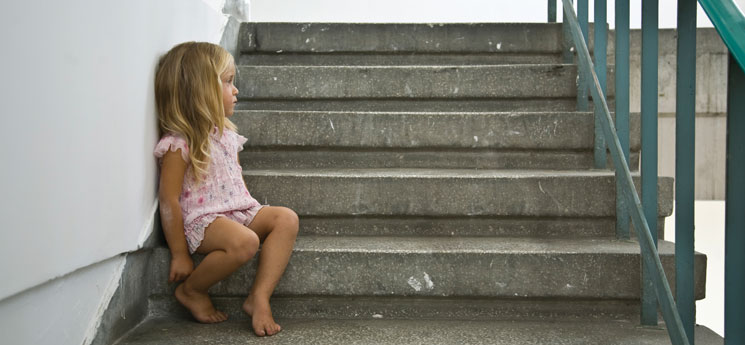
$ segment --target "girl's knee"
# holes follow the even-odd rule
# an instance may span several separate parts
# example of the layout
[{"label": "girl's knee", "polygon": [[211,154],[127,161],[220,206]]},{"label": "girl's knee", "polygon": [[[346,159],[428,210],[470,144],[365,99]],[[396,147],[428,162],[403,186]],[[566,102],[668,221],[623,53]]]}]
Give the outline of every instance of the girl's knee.
[{"label": "girl's knee", "polygon": [[297,234],[299,226],[299,218],[297,214],[292,210],[288,208],[282,207],[278,213],[276,217],[276,221],[275,225],[284,229],[284,231],[289,231]]},{"label": "girl's knee", "polygon": [[256,254],[259,248],[259,239],[257,235],[252,231],[246,231],[243,235],[239,236],[232,242],[231,246],[228,250],[229,254],[242,263],[250,261]]}]

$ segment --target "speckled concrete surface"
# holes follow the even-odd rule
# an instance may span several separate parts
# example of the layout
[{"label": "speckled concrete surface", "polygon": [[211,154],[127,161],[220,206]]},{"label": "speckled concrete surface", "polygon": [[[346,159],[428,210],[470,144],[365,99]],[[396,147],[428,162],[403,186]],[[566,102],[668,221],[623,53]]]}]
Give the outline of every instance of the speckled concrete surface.
[{"label": "speckled concrete surface", "polygon": [[[180,344],[188,345],[197,344],[320,344],[324,345],[377,344],[425,345],[454,344],[472,345],[483,344],[497,345],[501,344],[542,345],[647,345],[670,344],[666,330],[660,328],[644,328],[628,322],[537,322],[412,320],[310,320],[294,319],[278,320],[284,330],[273,337],[261,338],[254,336],[249,320],[231,321],[214,325],[204,325],[181,319],[166,318],[150,320],[128,335],[119,345]],[[718,345],[723,343],[720,338],[704,327],[696,327],[696,345]]]},{"label": "speckled concrete surface", "polygon": [[[310,235],[341,236],[412,236],[435,237],[478,236],[544,238],[610,238],[615,236],[615,217],[584,218],[524,217],[432,217],[402,216],[370,217],[350,216],[301,216],[300,226],[301,236]],[[658,229],[663,229],[664,223],[661,219],[658,223]]]},{"label": "speckled concrete surface", "polygon": [[562,55],[558,52],[521,52],[510,54],[476,54],[470,55],[432,52],[428,53],[411,53],[391,54],[384,52],[367,54],[349,53],[317,54],[300,54],[282,51],[284,53],[268,52],[260,52],[248,55],[241,55],[236,64],[257,66],[268,65],[300,66],[341,65],[371,66],[406,65],[457,65],[461,64],[478,65],[523,64],[562,64]]},{"label": "speckled concrete surface", "polygon": [[[532,112],[528,113],[508,112],[446,112],[329,112],[259,111],[237,111],[231,119],[248,139],[245,146],[331,147],[364,148],[412,148],[423,147],[449,149],[465,148],[476,149],[525,149],[566,150],[589,149],[593,146],[594,122],[593,113],[567,112]],[[632,150],[639,150],[640,139],[637,131],[632,139]],[[632,117],[634,127],[639,128],[639,115]]]},{"label": "speckled concrete surface", "polygon": [[[338,237],[300,236],[297,241],[291,260],[275,292],[281,295],[364,296],[439,296],[562,298],[637,299],[640,293],[639,245],[634,242],[592,239],[468,238]],[[210,289],[215,296],[241,296],[247,293],[255,275],[256,259]],[[156,251],[152,261],[153,272],[149,279],[153,285],[153,293],[168,294],[174,286],[166,284],[170,256],[166,248]],[[660,251],[670,281],[674,281],[672,253],[674,247],[670,242],[660,241]],[[705,257],[697,254],[697,297],[704,298]]]},{"label": "speckled concrete surface", "polygon": [[[524,112],[537,111],[576,111],[576,97],[564,98],[512,99],[460,99],[456,98],[446,99],[316,99],[248,99],[240,100],[236,106],[236,110],[283,110],[306,111],[391,111],[396,112],[407,111],[411,112],[422,111],[481,111],[485,112],[504,111],[520,111]],[[614,100],[610,100],[609,108],[613,101]]]},{"label": "speckled concrete surface", "polygon": [[[593,167],[593,118],[591,113],[543,112],[488,112],[345,112],[244,110],[236,112],[231,119],[239,128],[240,133],[249,139],[240,157],[245,169],[288,168],[432,168],[567,169],[589,169]],[[639,131],[639,115],[631,114],[631,143],[632,157],[638,167]]]},{"label": "speckled concrete surface", "polygon": [[[334,147],[268,147],[248,147],[241,152],[240,159],[244,169],[358,169],[403,168],[478,169],[555,169],[559,170],[590,169],[594,167],[594,156],[591,150],[572,151],[560,150],[551,151],[537,150],[484,150],[478,149],[470,150],[443,150],[434,148],[414,149],[372,149],[362,148],[355,151]],[[632,152],[630,162],[638,167],[639,157],[638,152]]]},{"label": "speckled concrete surface", "polygon": [[417,52],[440,53],[453,52],[514,54],[520,52],[549,53],[559,53],[562,45],[560,24],[533,23],[415,24],[371,24],[339,23],[244,23],[240,30],[241,51],[245,53],[263,52],[316,53],[363,52],[368,53]]},{"label": "speckled concrete surface", "polygon": [[[555,299],[517,298],[435,297],[365,296],[275,296],[271,298],[272,309],[275,316],[283,319],[341,319],[372,320],[377,318],[396,319],[510,321],[542,321],[546,320],[577,321],[592,321],[637,320],[640,313],[640,304],[639,300]],[[189,312],[171,294],[151,296],[149,300],[149,308],[152,316],[192,319]],[[228,314],[232,320],[241,320],[249,318],[241,307],[246,296],[211,297],[216,308]]]},{"label": "speckled concrete surface", "polygon": [[[290,207],[301,216],[345,215],[366,216],[466,216],[473,217],[504,216],[515,217],[526,216],[549,217],[604,217],[616,215],[615,178],[611,171],[580,171],[413,169],[279,169],[275,170],[244,170],[244,178],[252,195],[261,203]],[[661,217],[672,213],[673,180],[661,177],[658,184],[659,198],[658,210]],[[641,179],[634,178],[638,186]]]},{"label": "speckled concrete surface", "polygon": [[482,66],[237,66],[237,73],[242,77],[236,81],[236,86],[240,91],[239,100],[257,99],[293,99],[386,98],[559,98],[576,96],[575,82],[577,71],[576,65],[504,65]]}]

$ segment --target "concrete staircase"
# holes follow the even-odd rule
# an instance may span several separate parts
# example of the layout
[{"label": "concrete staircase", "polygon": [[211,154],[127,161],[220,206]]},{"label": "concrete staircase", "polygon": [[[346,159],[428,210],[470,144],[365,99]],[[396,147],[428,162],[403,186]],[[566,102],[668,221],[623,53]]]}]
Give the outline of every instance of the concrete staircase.
[{"label": "concrete staircase", "polygon": [[[118,343],[123,344],[281,343],[312,344],[669,344],[665,328],[639,328],[640,262],[638,243],[615,240],[615,181],[610,170],[592,170],[593,119],[590,113],[576,111],[576,65],[561,64],[561,26],[556,24],[302,24],[254,23],[242,25],[238,74],[240,109],[232,118],[249,141],[240,156],[249,190],[260,202],[293,208],[301,217],[301,230],[291,262],[272,299],[274,314],[285,331],[269,339],[257,339],[240,307],[254,276],[256,263],[249,264],[210,290],[218,307],[230,313],[231,321],[217,325],[197,325],[171,295],[175,286],[167,284],[169,249],[157,247],[153,256],[149,319]],[[659,223],[672,212],[672,178],[660,178]],[[697,299],[704,298],[706,257],[697,254]],[[661,240],[660,251],[669,277],[673,277],[673,245]],[[632,118],[632,164],[638,167],[638,116]],[[717,338],[698,330],[699,344]]]}]

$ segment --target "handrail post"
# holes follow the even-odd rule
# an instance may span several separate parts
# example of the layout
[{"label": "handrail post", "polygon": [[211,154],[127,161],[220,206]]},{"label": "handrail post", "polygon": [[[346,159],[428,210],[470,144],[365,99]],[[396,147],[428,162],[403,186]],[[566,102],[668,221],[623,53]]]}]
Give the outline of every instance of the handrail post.
[{"label": "handrail post", "polygon": [[[615,51],[615,110],[616,116],[615,120],[616,130],[624,157],[627,162],[630,162],[629,143],[629,94],[630,90],[629,83],[629,11],[629,0],[616,0],[615,5],[615,24],[616,28]],[[616,203],[616,237],[620,240],[626,240],[630,239],[630,215],[625,200],[620,192],[621,188],[621,177],[619,169],[616,169],[616,188],[617,192]]]},{"label": "handrail post", "polygon": [[579,67],[592,78],[592,86],[590,90],[594,99],[599,100],[604,115],[601,119],[603,132],[608,140],[610,152],[614,162],[614,167],[622,171],[622,186],[621,191],[632,209],[631,214],[634,226],[638,229],[639,241],[641,252],[642,266],[652,274],[647,277],[659,298],[661,308],[671,342],[676,345],[685,345],[689,344],[681,322],[673,296],[656,247],[656,241],[652,236],[639,198],[635,190],[628,164],[623,156],[620,143],[616,135],[611,116],[608,106],[593,68],[593,64],[586,44],[582,36],[577,19],[570,1],[566,0],[563,3],[563,10],[568,23],[570,24],[572,37],[578,47]]},{"label": "handrail post", "polygon": [[[657,246],[658,235],[657,226],[657,205],[658,201],[657,188],[658,172],[657,163],[658,98],[658,0],[642,0],[642,65],[641,70],[642,150],[641,154],[642,162],[642,195],[641,199],[645,215],[655,247]],[[649,269],[643,265],[643,270],[642,280],[643,284],[641,320],[643,325],[658,325],[657,306],[657,301],[654,288]]]},{"label": "handrail post", "polygon": [[693,343],[694,336],[695,314],[694,279],[694,249],[695,149],[695,107],[696,45],[696,22],[697,0],[678,0],[676,95],[676,140],[675,173],[676,178],[675,189],[675,225],[676,303],[686,335]]},{"label": "handrail post", "polygon": [[549,23],[553,23],[557,22],[557,12],[556,1],[558,0],[548,0],[548,21]]},{"label": "handrail post", "polygon": [[[582,70],[578,68],[578,76],[579,76],[577,92],[577,111],[589,111],[588,90],[589,92],[588,84],[590,78]],[[577,14],[580,28],[585,42],[589,42],[588,39],[588,0],[577,0]]]},{"label": "handrail post", "polygon": [[[574,55],[572,49],[573,45],[572,35],[569,22],[566,17],[566,13],[563,12],[562,26],[563,46],[562,59],[564,64],[570,64],[574,63]],[[561,1],[569,1],[570,4],[574,0],[558,0]]]},{"label": "handrail post", "polygon": [[[607,96],[607,4],[607,0],[594,0],[594,43],[595,71],[603,94]],[[605,138],[602,132],[602,126],[600,119],[602,111],[601,107],[597,104],[599,100],[593,100],[596,105],[595,110],[594,164],[595,169],[603,169],[606,167],[607,159]],[[590,81],[589,75],[586,80]]]},{"label": "handrail post", "polygon": [[742,175],[745,170],[745,141],[742,137],[745,129],[745,73],[736,60],[734,55],[730,52],[728,71],[726,175],[725,232],[725,294],[724,307],[725,316],[724,325],[725,345],[745,344],[745,294],[745,275],[742,270],[745,265],[745,214],[742,210],[745,206],[745,180]]}]

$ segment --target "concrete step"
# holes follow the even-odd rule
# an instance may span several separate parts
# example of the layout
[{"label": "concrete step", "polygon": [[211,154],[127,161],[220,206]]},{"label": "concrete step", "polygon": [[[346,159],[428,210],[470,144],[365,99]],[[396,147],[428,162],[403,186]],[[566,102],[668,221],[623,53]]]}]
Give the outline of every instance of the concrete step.
[{"label": "concrete step", "polygon": [[[640,297],[640,263],[639,246],[636,242],[601,239],[454,238],[346,237],[306,236],[298,238],[290,263],[275,291],[275,295],[298,296],[396,296],[494,298],[636,300]],[[212,296],[246,296],[255,275],[256,259],[210,289]],[[170,295],[175,286],[167,284],[170,254],[167,248],[157,248],[151,260],[153,294]],[[673,286],[674,282],[674,243],[660,241],[659,248],[663,265]],[[695,255],[696,269],[696,299],[705,297],[705,255]],[[203,256],[195,255],[197,265]]]},{"label": "concrete step", "polygon": [[[503,98],[509,99],[552,98],[576,98],[576,65],[565,65],[561,64],[539,65],[453,66],[238,66],[238,79],[236,85],[240,92],[238,96],[240,101],[275,99],[466,99]],[[608,95],[614,95],[613,79],[609,77]]]},{"label": "concrete step", "polygon": [[[238,63],[248,65],[426,65],[461,64],[511,64],[560,63],[562,58],[562,24],[550,23],[460,23],[438,24],[366,24],[344,23],[243,23],[239,35],[240,53]],[[592,22],[589,36],[590,52],[593,50],[594,35]]]},{"label": "concrete step", "polygon": [[[240,157],[245,169],[308,168],[466,168],[489,169],[589,169],[593,167],[594,114],[573,112],[560,113],[538,112],[524,113],[464,112],[334,112],[256,110],[252,111],[237,111],[231,119],[239,127],[239,131],[249,139]],[[636,113],[631,122],[632,167],[638,167],[640,141],[639,134],[639,117]]]},{"label": "concrete step", "polygon": [[[527,345],[595,345],[670,344],[666,329],[659,327],[639,327],[637,323],[625,321],[572,322],[562,321],[548,323],[533,321],[516,322],[510,321],[414,320],[327,320],[305,319],[278,319],[283,331],[269,338],[260,338],[253,335],[250,320],[238,320],[210,325],[199,324],[188,319],[175,317],[150,318],[118,343],[118,345],[221,344],[271,344],[346,345],[350,344],[433,345],[443,344],[488,345],[522,344]],[[707,345],[723,345],[723,339],[706,327],[695,326],[696,344]]]},{"label": "concrete step", "polygon": [[[497,236],[567,238],[615,237],[615,190],[612,173],[607,171],[555,171],[377,169],[343,170],[295,169],[291,170],[246,170],[244,177],[253,196],[263,203],[291,207],[301,216],[301,234],[316,235],[395,236]],[[658,187],[660,192],[658,231],[660,235],[664,233],[664,217],[670,215],[672,210],[672,178],[662,178]]]},{"label": "concrete step", "polygon": [[[403,169],[338,169],[330,170],[310,169],[244,170],[244,178],[252,195],[263,203],[290,207],[302,216],[372,216],[467,217],[554,217],[587,218],[615,216],[615,178],[611,171],[473,170]],[[672,178],[659,178],[659,216],[669,216],[672,211]]]}]

